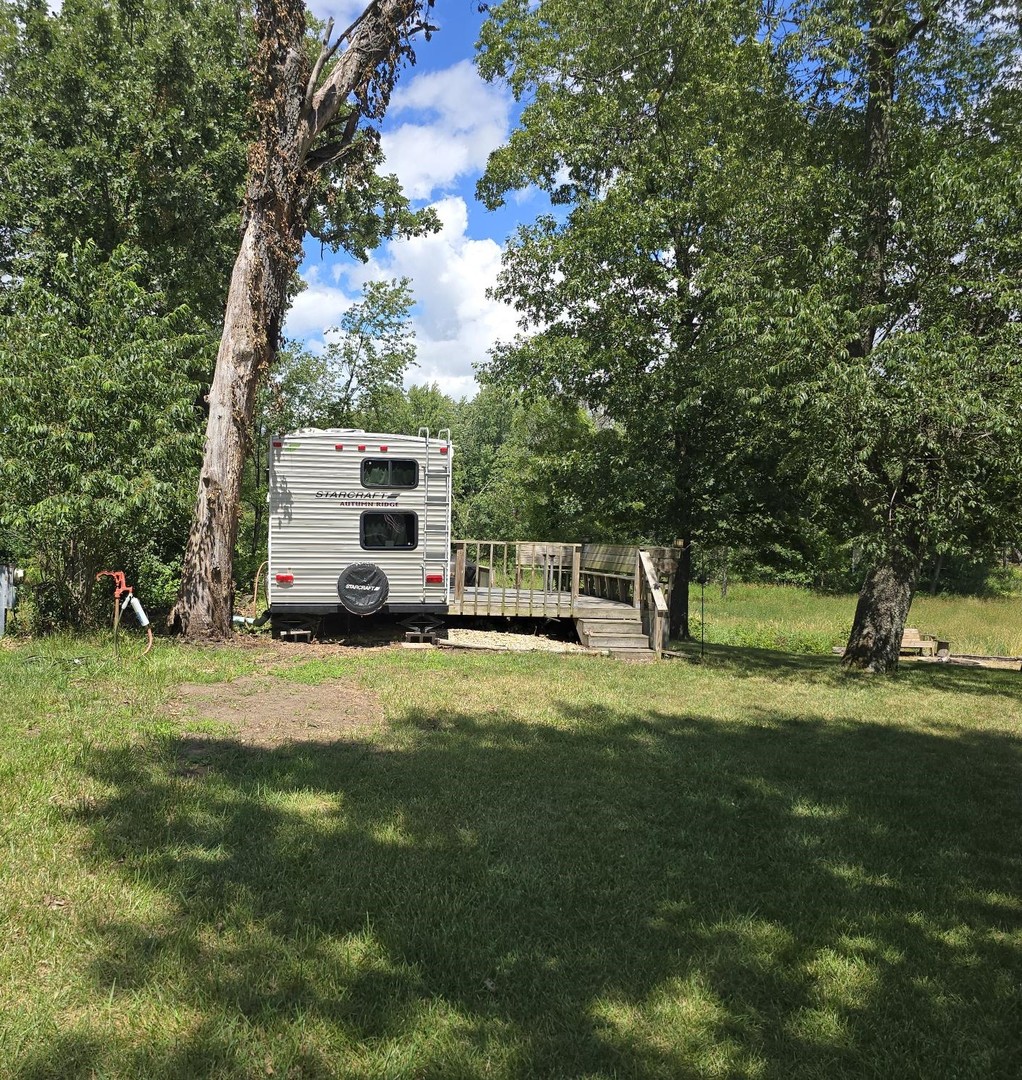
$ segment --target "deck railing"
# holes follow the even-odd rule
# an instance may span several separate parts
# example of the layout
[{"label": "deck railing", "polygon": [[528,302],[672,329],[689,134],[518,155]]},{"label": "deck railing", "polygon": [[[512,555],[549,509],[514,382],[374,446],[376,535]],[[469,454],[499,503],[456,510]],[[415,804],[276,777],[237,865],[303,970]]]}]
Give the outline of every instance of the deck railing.
[{"label": "deck railing", "polygon": [[580,586],[580,544],[551,544],[525,541],[458,540],[452,543],[453,565],[452,599],[454,608],[464,614],[499,614],[541,617],[570,617],[575,608]]},{"label": "deck railing", "polygon": [[667,646],[669,637],[669,608],[652,559],[649,553],[643,549],[639,549],[637,553],[638,566],[641,573],[638,592],[643,629],[649,640],[650,646],[658,660]]},{"label": "deck railing", "polygon": [[669,631],[668,602],[657,572],[670,580],[670,549],[647,549],[621,545],[548,543],[531,541],[459,540],[452,542],[451,612],[466,615],[497,615],[551,618],[578,617],[605,601],[640,609],[643,628],[656,655],[661,656]]}]

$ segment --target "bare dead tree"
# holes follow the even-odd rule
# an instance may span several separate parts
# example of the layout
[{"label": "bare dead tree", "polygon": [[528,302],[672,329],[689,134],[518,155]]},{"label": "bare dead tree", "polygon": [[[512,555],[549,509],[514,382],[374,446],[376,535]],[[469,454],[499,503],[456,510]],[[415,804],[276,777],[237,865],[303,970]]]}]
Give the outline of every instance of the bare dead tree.
[{"label": "bare dead tree", "polygon": [[211,388],[203,460],[178,599],[168,622],[188,638],[223,638],[230,634],[234,595],[233,558],[238,528],[242,477],[257,389],[274,357],[287,305],[287,288],[300,260],[302,240],[316,199],[335,196],[345,185],[363,182],[378,160],[378,133],[371,123],[383,118],[400,66],[414,60],[411,43],[415,34],[432,31],[425,17],[434,0],[373,0],[350,26],[334,38],[331,21],[314,62],[306,48],[306,10],[303,0],[259,0],[256,10],[257,49],[252,68],[257,136],[250,147],[247,185],[243,205],[241,241],[230,284],[223,331]]}]

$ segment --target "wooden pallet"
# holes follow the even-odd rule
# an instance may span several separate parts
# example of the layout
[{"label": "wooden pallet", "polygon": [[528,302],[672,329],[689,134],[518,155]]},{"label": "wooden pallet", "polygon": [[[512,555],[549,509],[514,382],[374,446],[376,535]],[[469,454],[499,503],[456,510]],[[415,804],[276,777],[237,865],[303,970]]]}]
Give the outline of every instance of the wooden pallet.
[{"label": "wooden pallet", "polygon": [[922,635],[917,628],[910,628],[906,627],[903,634],[899,652],[904,655],[934,656],[937,652],[939,644],[937,639],[930,635]]}]

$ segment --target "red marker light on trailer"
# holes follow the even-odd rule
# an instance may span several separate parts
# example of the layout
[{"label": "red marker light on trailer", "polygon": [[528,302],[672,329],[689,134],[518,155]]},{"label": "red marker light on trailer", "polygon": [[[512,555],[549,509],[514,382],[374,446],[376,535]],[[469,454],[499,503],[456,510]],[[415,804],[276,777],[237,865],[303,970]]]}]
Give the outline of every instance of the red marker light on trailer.
[{"label": "red marker light on trailer", "polygon": [[441,446],[439,449],[440,455],[444,455],[448,454],[448,446]]},{"label": "red marker light on trailer", "polygon": [[358,449],[359,452],[363,452],[366,450],[366,446],[363,444],[364,445],[359,445],[357,449]]},{"label": "red marker light on trailer", "polygon": [[343,444],[335,444],[335,450],[337,451],[341,451],[344,449]]},{"label": "red marker light on trailer", "polygon": [[427,574],[425,579],[427,584],[444,584],[444,578],[443,574]]},{"label": "red marker light on trailer", "polygon": [[385,445],[381,445],[379,449],[380,449],[380,452],[387,452],[389,447]]},{"label": "red marker light on trailer", "polygon": [[272,447],[275,448],[282,448],[283,444],[281,441],[273,441],[272,443]]},{"label": "red marker light on trailer", "polygon": [[289,573],[276,574],[275,579],[278,583],[285,584],[292,584],[294,581],[294,575]]}]

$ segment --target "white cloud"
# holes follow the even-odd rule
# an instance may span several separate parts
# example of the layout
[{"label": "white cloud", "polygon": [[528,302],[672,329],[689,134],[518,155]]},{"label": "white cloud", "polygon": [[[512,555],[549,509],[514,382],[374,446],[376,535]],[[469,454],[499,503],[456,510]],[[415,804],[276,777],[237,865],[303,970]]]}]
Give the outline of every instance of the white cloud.
[{"label": "white cloud", "polygon": [[[468,206],[461,194],[485,166],[489,153],[508,138],[512,103],[509,94],[480,80],[471,62],[464,60],[440,71],[426,72],[399,82],[389,108],[382,143],[388,160],[382,170],[396,172],[410,198],[418,200],[439,199],[433,203],[443,225],[439,234],[386,243],[366,265],[332,260],[306,272],[307,289],[297,297],[287,320],[286,334],[304,340],[311,350],[323,351],[328,326],[335,326],[366,280],[409,276],[416,302],[413,318],[419,365],[409,371],[408,384],[437,383],[443,391],[459,398],[476,392],[473,364],[483,361],[496,341],[513,337],[517,329],[513,311],[485,295],[499,272],[502,248],[493,238],[473,239],[468,233]],[[328,14],[326,5],[312,7],[318,15]],[[336,0],[329,13],[339,20]]]},{"label": "white cloud", "polygon": [[[444,69],[414,74],[403,72],[392,95],[382,136],[382,145],[386,160],[383,171],[397,174],[408,197],[423,201],[453,189],[462,180],[482,172],[490,153],[508,138],[513,99],[504,88],[484,82],[469,59],[463,59]],[[319,19],[335,18],[335,30],[346,28],[362,11],[366,0],[314,0],[309,7]]]},{"label": "white cloud", "polygon": [[413,321],[416,337],[418,365],[408,372],[407,385],[436,383],[443,391],[455,397],[470,396],[476,389],[472,365],[486,359],[489,348],[498,340],[510,339],[516,332],[515,314],[509,307],[485,296],[500,268],[501,248],[493,239],[473,239],[467,235],[468,209],[464,199],[451,195],[434,204],[443,226],[438,234],[390,242],[367,264],[335,264],[328,276],[345,281],[347,289],[323,283],[317,267],[307,273],[308,288],[298,296],[287,321],[287,335],[304,338],[313,351],[322,350],[326,328],[333,326],[367,280],[410,277],[416,304]]},{"label": "white cloud", "polygon": [[485,294],[495,282],[500,268],[501,248],[493,239],[473,239],[467,235],[467,207],[463,198],[451,196],[433,204],[444,226],[439,233],[390,244],[383,258],[369,267],[378,274],[410,277],[418,306],[415,322],[419,366],[410,373],[410,383],[437,383],[443,391],[458,397],[475,391],[473,364],[484,360],[495,341],[513,337],[517,329],[514,310]]},{"label": "white cloud", "polygon": [[512,101],[505,91],[482,80],[469,60],[463,60],[446,69],[417,75],[406,84],[398,84],[388,112],[388,121],[407,116],[412,118],[396,125],[388,122],[381,139],[386,159],[384,170],[396,173],[409,197],[421,200],[451,189],[459,180],[482,171],[490,152],[505,141],[508,135]]},{"label": "white cloud", "polygon": [[285,336],[298,340],[306,340],[312,351],[320,351],[323,345],[313,339],[322,339],[325,329],[336,325],[343,314],[352,304],[356,298],[351,297],[342,288],[321,282],[318,268],[313,267],[303,276],[307,287],[298,294],[288,312],[284,330]]}]

